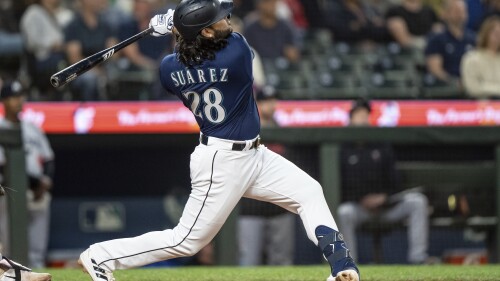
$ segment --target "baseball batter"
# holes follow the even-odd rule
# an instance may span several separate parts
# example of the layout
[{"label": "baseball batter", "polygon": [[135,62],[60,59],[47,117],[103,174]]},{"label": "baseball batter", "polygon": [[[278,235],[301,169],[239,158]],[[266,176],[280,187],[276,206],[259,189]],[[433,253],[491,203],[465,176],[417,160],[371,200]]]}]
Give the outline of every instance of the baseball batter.
[{"label": "baseball batter", "polygon": [[113,240],[94,244],[80,255],[80,262],[94,281],[113,280],[113,270],[131,268],[173,258],[193,255],[213,239],[241,197],[245,197],[271,202],[300,215],[310,240],[319,246],[331,267],[331,274],[327,280],[348,281],[359,281],[359,272],[346,246],[328,207],[319,183],[286,159],[260,144],[259,134],[260,126],[258,112],[252,91],[252,52],[242,35],[232,32],[230,21],[232,2],[227,0],[183,0],[174,11],[170,10],[167,14],[155,16],[149,24],[154,27],[156,36],[164,35],[172,31],[174,25],[177,44],[175,53],[164,58],[160,68],[161,83],[166,90],[175,95],[191,110],[200,127],[200,143],[191,155],[190,167],[192,190],[178,225],[172,229],[147,233],[138,237]]}]

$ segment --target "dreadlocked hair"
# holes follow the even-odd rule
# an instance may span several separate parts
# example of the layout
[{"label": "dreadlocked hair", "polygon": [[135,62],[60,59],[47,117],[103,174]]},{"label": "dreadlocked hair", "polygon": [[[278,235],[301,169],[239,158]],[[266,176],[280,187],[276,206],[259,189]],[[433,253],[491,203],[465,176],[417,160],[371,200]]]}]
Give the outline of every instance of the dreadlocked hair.
[{"label": "dreadlocked hair", "polygon": [[215,60],[215,53],[220,50],[227,46],[228,42],[227,39],[210,39],[198,34],[194,41],[186,41],[183,37],[178,34],[176,34],[177,59],[186,66],[191,66],[198,65],[202,63],[206,60]]}]

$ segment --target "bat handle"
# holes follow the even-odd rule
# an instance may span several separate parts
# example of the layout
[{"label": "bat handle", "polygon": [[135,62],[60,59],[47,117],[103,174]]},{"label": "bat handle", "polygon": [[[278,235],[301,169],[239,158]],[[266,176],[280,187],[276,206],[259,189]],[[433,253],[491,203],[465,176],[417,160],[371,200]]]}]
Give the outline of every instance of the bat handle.
[{"label": "bat handle", "polygon": [[145,34],[149,35],[153,33],[154,31],[154,27],[150,26],[152,27],[150,27],[142,32],[146,33]]}]

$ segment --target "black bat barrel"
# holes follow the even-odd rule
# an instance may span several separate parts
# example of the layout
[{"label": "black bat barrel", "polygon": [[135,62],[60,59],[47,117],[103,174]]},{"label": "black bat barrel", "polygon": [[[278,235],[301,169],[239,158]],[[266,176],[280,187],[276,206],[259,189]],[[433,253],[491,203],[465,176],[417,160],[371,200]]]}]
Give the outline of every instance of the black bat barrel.
[{"label": "black bat barrel", "polygon": [[58,72],[51,76],[50,81],[53,87],[60,87],[70,82],[75,79],[79,76],[92,68],[98,64],[112,57],[114,53],[138,40],[152,33],[154,28],[149,28],[107,49],[103,50],[80,61]]}]

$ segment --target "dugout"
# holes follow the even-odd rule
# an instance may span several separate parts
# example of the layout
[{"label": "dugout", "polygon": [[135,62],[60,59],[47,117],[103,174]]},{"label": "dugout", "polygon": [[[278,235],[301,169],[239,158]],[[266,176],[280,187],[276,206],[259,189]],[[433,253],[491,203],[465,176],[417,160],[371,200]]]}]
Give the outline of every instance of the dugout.
[{"label": "dugout", "polygon": [[[98,135],[48,135],[56,155],[56,174],[53,193],[54,197],[50,250],[67,250],[70,244],[78,250],[93,242],[132,235],[169,226],[162,207],[157,199],[163,196],[170,189],[189,189],[189,156],[197,142],[197,135],[190,134]],[[398,128],[286,128],[266,129],[262,130],[263,143],[276,142],[289,146],[293,152],[289,158],[322,183],[332,211],[338,203],[340,188],[340,179],[338,155],[339,143],[349,141],[359,141],[388,142],[394,145],[397,156],[397,167],[403,175],[405,184],[430,186],[432,190],[462,191],[479,196],[473,203],[485,201],[471,207],[478,211],[479,217],[491,219],[478,223],[490,231],[493,241],[499,241],[498,219],[500,211],[497,204],[500,200],[500,130],[496,127],[402,127]],[[119,202],[127,211],[126,223],[135,230],[121,229],[100,233],[94,229],[84,229],[76,222],[81,219],[81,200],[95,202]],[[236,216],[232,215],[218,236],[216,245],[218,264],[234,264],[236,260],[234,226]],[[463,228],[478,221],[455,222],[453,215],[443,212],[445,218],[452,219],[445,223],[434,220],[434,227],[441,229]],[[11,139],[14,133],[2,131],[0,135],[0,143],[10,143],[9,151],[15,151],[16,144]],[[309,249],[298,248],[297,250],[314,251],[312,261],[319,257],[319,252]],[[447,232],[439,232],[440,239],[446,239]],[[18,244],[24,237],[14,236]],[[493,247],[498,253],[500,249],[497,242]],[[297,239],[304,239],[299,230]],[[145,220],[143,214],[149,214]],[[67,237],[62,239],[57,235]]]}]

